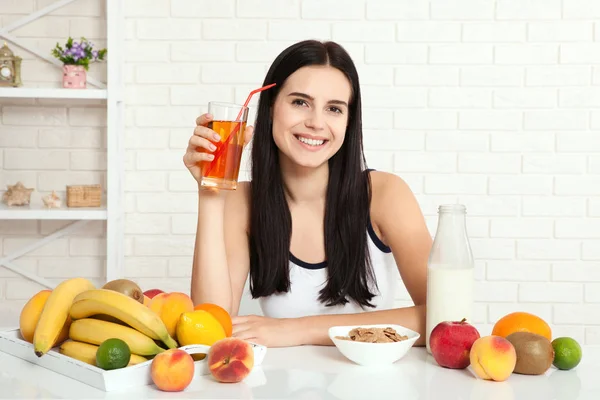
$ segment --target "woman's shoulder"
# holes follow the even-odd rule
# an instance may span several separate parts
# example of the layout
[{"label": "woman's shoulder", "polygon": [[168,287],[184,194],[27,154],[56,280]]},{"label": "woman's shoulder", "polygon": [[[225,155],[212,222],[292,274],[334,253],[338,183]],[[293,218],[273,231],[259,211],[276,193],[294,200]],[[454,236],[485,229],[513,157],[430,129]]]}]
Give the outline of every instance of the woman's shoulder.
[{"label": "woman's shoulder", "polygon": [[407,182],[399,176],[389,172],[369,170],[371,182],[371,201],[370,212],[373,225],[378,227],[390,219],[390,213],[396,211],[404,209],[411,209],[411,207],[402,207],[415,202],[415,198],[413,192]]},{"label": "woman's shoulder", "polygon": [[394,197],[401,196],[411,196],[413,195],[412,191],[406,181],[399,176],[395,174],[383,171],[369,170],[371,184],[372,198],[380,200],[390,196]]}]

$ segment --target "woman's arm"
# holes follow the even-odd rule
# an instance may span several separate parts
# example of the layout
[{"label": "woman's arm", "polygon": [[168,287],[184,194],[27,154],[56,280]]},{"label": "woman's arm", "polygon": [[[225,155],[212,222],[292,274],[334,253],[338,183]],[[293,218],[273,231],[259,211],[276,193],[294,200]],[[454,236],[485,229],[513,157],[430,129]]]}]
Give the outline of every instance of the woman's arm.
[{"label": "woman's arm", "polygon": [[422,334],[415,344],[422,347],[425,343],[424,333],[425,329],[425,305],[418,305],[409,307],[352,314],[332,314],[295,318],[273,318],[254,315],[233,317],[233,336],[271,347],[281,347],[305,345],[334,345],[327,334],[330,327],[340,325],[393,324],[399,324]]},{"label": "woman's arm", "polygon": [[[191,286],[191,297],[194,304],[211,303],[219,305],[232,314],[236,314],[249,269],[248,242],[246,233],[247,229],[248,201],[247,202],[248,185],[240,182],[236,191],[202,189],[201,184],[202,180],[201,163],[212,161],[216,147],[213,142],[221,140],[219,135],[208,126],[213,117],[208,114],[203,114],[196,119],[196,125],[183,158],[183,163],[198,183],[199,192],[197,229],[193,260]],[[244,143],[248,144],[254,129],[248,125],[244,133]]]},{"label": "woman's arm", "polygon": [[374,226],[383,242],[387,244],[391,249],[399,271],[400,276],[415,306],[425,305],[427,288],[427,264],[432,245],[432,239],[420,207],[414,195],[408,185],[398,176],[383,172],[371,172],[373,184],[372,217]]},{"label": "woman's arm", "polygon": [[421,305],[385,310],[375,311],[351,314],[345,314],[323,315],[304,317],[288,320],[292,330],[298,332],[297,342],[293,345],[334,345],[328,334],[329,328],[333,326],[358,325],[383,324],[394,324],[401,325],[420,333],[420,338],[415,342],[415,346],[425,346],[425,339],[426,305]]},{"label": "woman's arm", "polygon": [[194,304],[213,303],[222,307],[232,315],[237,315],[241,298],[249,269],[249,254],[247,232],[248,209],[246,200],[247,192],[247,183],[240,183],[236,191],[221,192],[202,190],[199,197],[198,219],[192,278],[191,297]]}]

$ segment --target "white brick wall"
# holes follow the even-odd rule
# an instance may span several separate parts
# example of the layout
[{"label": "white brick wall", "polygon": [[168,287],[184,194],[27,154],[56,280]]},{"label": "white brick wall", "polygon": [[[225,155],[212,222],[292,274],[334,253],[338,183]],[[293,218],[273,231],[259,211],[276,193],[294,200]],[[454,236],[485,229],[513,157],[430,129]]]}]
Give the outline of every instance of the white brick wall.
[{"label": "white brick wall", "polygon": [[[402,175],[415,192],[434,235],[437,204],[458,201],[467,205],[469,234],[477,263],[475,322],[486,332],[501,315],[517,310],[531,311],[550,321],[557,334],[569,334],[588,344],[600,344],[600,155],[600,6],[596,0],[348,0],[341,8],[338,0],[130,0],[124,3],[127,16],[124,75],[126,80],[125,275],[147,288],[188,291],[197,202],[196,186],[180,161],[196,117],[210,100],[243,101],[249,91],[261,83],[272,59],[289,44],[307,38],[334,39],[346,46],[357,64],[362,83],[366,156],[370,166]],[[35,198],[74,182],[105,182],[105,108],[94,102],[5,100],[0,101],[0,186],[21,180],[36,189]],[[58,240],[17,261],[22,268],[54,280],[76,275],[102,280],[105,224],[95,223],[76,235]],[[48,49],[67,35],[86,35],[101,45],[105,41],[104,10],[100,0],[80,0],[15,33]],[[0,221],[0,252],[4,255],[64,226],[66,222]],[[0,267],[0,310],[11,310],[14,319],[23,303],[40,287]],[[27,85],[56,86],[61,78],[58,70],[15,47],[24,59],[23,78]],[[0,1],[0,21],[4,25],[48,4],[51,0]],[[104,79],[105,66],[95,65],[89,74]],[[399,290],[398,305],[411,303],[405,289]],[[255,303],[245,302],[242,310],[256,310]]]}]

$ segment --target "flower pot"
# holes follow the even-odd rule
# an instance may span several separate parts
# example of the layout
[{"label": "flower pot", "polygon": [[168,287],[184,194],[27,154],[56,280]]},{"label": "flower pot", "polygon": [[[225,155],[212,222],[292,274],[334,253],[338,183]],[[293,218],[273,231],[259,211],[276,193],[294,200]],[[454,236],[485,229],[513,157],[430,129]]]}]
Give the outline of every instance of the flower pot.
[{"label": "flower pot", "polygon": [[81,65],[63,65],[63,88],[85,89],[87,80],[85,68]]}]

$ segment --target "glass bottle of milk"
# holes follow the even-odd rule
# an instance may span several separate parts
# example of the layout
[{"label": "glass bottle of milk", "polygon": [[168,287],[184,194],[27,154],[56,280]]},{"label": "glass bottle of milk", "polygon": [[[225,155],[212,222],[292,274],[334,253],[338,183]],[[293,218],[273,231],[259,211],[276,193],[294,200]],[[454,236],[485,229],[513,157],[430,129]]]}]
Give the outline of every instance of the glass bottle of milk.
[{"label": "glass bottle of milk", "polygon": [[430,333],[437,324],[444,321],[460,321],[464,318],[471,322],[473,311],[474,262],[466,227],[466,206],[459,204],[439,205],[438,212],[439,217],[436,233],[428,261],[427,280],[426,349],[431,354],[429,343]]}]

